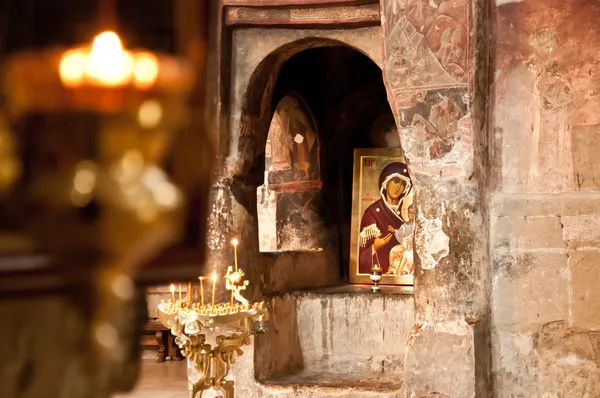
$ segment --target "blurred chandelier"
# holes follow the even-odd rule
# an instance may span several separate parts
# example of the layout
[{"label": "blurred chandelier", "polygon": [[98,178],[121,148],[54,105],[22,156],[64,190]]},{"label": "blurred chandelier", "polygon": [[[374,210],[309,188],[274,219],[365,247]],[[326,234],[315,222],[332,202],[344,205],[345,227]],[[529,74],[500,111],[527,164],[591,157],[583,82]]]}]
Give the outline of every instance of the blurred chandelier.
[{"label": "blurred chandelier", "polygon": [[[116,32],[109,29],[98,34],[90,44],[67,49],[52,48],[15,54],[6,59],[2,77],[3,102],[0,117],[0,258],[40,252],[51,258],[49,266],[23,270],[4,269],[0,260],[0,283],[0,294],[9,295],[40,289],[65,290],[85,299],[77,303],[90,319],[89,348],[95,373],[109,381],[119,380],[126,367],[135,362],[131,356],[137,350],[139,326],[134,324],[137,303],[134,282],[143,265],[182,236],[185,196],[162,168],[174,135],[188,130],[194,115],[203,113],[191,108],[189,100],[194,90],[202,91],[204,75],[196,79],[196,71],[187,61],[177,57],[143,50],[126,50]],[[210,168],[195,171],[199,180],[210,181]],[[100,1],[105,9],[114,9],[113,1]],[[206,220],[206,214],[202,210],[198,220]],[[203,142],[206,147],[212,146],[207,137]],[[199,197],[207,198],[207,188]]]}]

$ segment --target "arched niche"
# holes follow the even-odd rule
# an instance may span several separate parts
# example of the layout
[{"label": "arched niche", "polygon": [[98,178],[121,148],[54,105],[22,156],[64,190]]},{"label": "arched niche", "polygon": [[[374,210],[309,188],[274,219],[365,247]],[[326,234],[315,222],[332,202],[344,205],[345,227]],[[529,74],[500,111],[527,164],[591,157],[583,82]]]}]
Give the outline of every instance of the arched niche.
[{"label": "arched niche", "polygon": [[[270,185],[285,170],[274,170],[287,163],[291,169],[291,156],[289,162],[285,157],[273,163],[273,123],[278,117],[278,108],[282,100],[292,92],[308,108],[316,125],[322,188],[320,197],[316,204],[315,219],[322,223],[318,235],[319,246],[309,245],[306,249],[319,249],[319,256],[308,256],[309,262],[304,263],[304,257],[266,257],[266,275],[277,275],[276,285],[283,284],[282,279],[295,278],[294,286],[299,279],[307,279],[301,284],[310,286],[315,275],[335,273],[338,279],[348,281],[352,195],[353,153],[355,148],[399,147],[399,142],[379,64],[363,52],[338,40],[310,37],[285,44],[260,60],[248,78],[248,85],[242,89],[239,85],[234,93],[240,101],[237,135],[232,137],[233,148],[237,148],[234,169],[237,173],[235,180],[259,187],[266,181]],[[282,207],[274,205],[275,197],[263,188],[258,189],[257,202],[275,209],[276,215]],[[277,234],[279,216],[270,218],[271,238]],[[268,251],[282,251],[275,239],[271,239],[269,244],[260,248],[270,247]],[[293,262],[293,266],[286,264],[285,276],[278,268],[282,258]],[[265,236],[261,225],[260,230],[257,243]],[[273,166],[273,174],[264,172]],[[295,233],[302,230],[294,227]],[[319,286],[315,280],[313,286]]]},{"label": "arched niche", "polygon": [[318,229],[323,227],[321,217],[311,203],[320,202],[319,198],[321,185],[319,153],[319,141],[317,136],[316,125],[310,111],[300,95],[291,91],[278,102],[272,117],[266,142],[264,183],[257,191],[257,201],[259,236],[259,248],[261,252],[320,250],[319,234]]},{"label": "arched niche", "polygon": [[[368,59],[375,65],[380,65],[381,61],[374,52],[365,46],[359,47],[343,41],[327,37],[306,37],[283,44],[264,56],[255,66],[249,75],[239,76],[238,90],[234,90],[234,109],[232,109],[232,129],[234,133],[231,138],[232,152],[236,154],[235,163],[232,168],[237,178],[256,186],[261,185],[263,177],[266,142],[274,109],[273,102],[275,86],[283,66],[296,55],[311,49],[334,47],[342,47],[354,50]],[[245,63],[252,62],[248,58]]]}]

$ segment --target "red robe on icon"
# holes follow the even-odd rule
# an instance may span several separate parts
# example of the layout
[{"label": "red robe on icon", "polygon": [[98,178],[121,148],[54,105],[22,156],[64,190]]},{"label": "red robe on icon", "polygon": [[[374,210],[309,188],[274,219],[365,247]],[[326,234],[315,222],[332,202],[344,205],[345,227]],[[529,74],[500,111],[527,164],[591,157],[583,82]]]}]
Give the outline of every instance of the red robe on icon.
[{"label": "red robe on icon", "polygon": [[[401,238],[400,227],[405,223],[401,215],[402,203],[403,199],[410,191],[412,187],[406,164],[399,162],[394,162],[386,166],[381,172],[379,181],[380,191],[382,197],[366,209],[362,217],[360,228],[359,241],[359,273],[364,274],[369,274],[374,263],[378,262],[381,267],[384,274],[388,271],[389,265],[389,255],[392,248],[400,243]],[[398,177],[406,181],[407,185],[399,201],[399,204],[395,206],[387,203],[386,187],[388,182],[394,177]],[[375,239],[378,237],[382,238],[390,234],[389,225],[398,233],[392,233],[392,236],[388,243],[375,251],[374,246]]]}]

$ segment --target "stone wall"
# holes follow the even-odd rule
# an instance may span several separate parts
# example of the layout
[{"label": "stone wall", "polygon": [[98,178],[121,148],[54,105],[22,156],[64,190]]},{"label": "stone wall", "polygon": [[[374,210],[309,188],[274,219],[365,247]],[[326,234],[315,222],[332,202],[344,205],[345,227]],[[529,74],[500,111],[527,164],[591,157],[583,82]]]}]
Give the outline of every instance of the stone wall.
[{"label": "stone wall", "polygon": [[491,198],[491,228],[493,320],[493,375],[496,397],[594,397],[600,395],[600,304],[597,285],[600,280],[600,205],[598,157],[600,126],[600,95],[600,32],[596,24],[600,16],[600,4],[593,0],[541,0],[537,1],[497,1],[494,10],[494,73],[491,159],[493,163],[493,194]]}]

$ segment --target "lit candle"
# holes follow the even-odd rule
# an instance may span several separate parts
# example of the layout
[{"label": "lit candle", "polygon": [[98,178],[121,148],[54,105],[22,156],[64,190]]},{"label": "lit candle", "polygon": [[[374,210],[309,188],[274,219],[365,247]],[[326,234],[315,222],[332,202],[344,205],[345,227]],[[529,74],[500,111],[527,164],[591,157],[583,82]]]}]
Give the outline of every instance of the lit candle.
[{"label": "lit candle", "polygon": [[107,31],[100,34],[94,39],[91,51],[88,56],[85,72],[89,76],[97,80],[106,85],[113,86],[124,84],[131,78],[135,65],[134,59],[131,54],[123,49],[122,43],[119,37],[115,32]]},{"label": "lit candle", "polygon": [[200,282],[200,286],[201,304],[203,308],[204,306],[204,300],[203,285],[203,281],[204,277],[200,276],[199,278]]},{"label": "lit candle", "polygon": [[174,284],[172,284],[170,285],[170,289],[172,296],[172,301],[174,305],[175,303],[175,288]]},{"label": "lit candle", "polygon": [[238,269],[237,252],[238,239],[234,239],[233,238],[232,243],[234,246],[234,256],[235,270],[237,273]]},{"label": "lit candle", "polygon": [[64,53],[60,63],[59,69],[61,81],[66,85],[72,87],[78,86],[91,79],[96,83],[105,86],[122,86],[132,82],[139,88],[149,88],[156,82],[159,70],[157,57],[151,53],[144,52],[133,54],[125,49],[118,35],[111,31],[105,31],[95,37],[90,50],[83,47],[75,48]]},{"label": "lit candle", "polygon": [[213,286],[212,287],[212,306],[214,309],[215,302],[215,298],[216,284],[217,276],[216,272],[213,272],[212,277]]},{"label": "lit candle", "polygon": [[182,289],[181,282],[178,286],[179,294],[179,302],[183,301],[182,300]]},{"label": "lit candle", "polygon": [[232,283],[231,296],[231,304],[232,308],[234,304],[234,299],[235,285],[236,284]]}]

